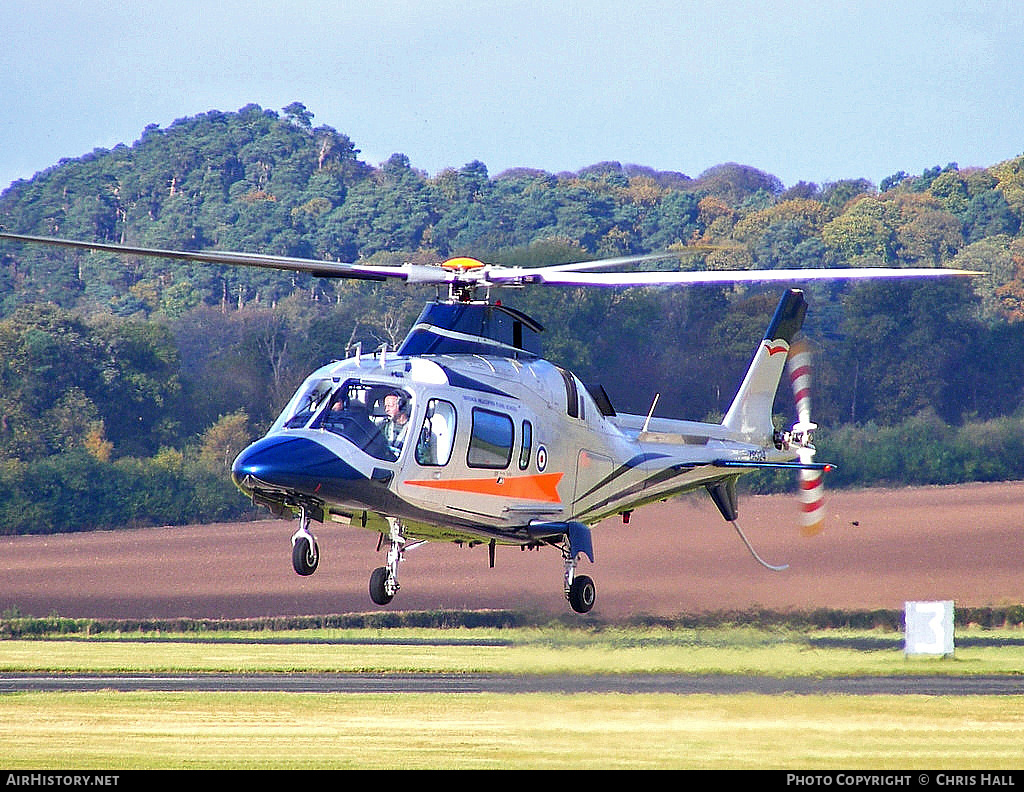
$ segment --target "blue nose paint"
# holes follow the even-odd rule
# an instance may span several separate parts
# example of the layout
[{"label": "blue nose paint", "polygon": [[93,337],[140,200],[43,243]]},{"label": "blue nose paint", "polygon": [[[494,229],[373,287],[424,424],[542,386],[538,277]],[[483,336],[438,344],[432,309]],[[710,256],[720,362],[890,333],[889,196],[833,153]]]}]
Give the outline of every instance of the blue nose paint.
[{"label": "blue nose paint", "polygon": [[310,492],[327,482],[364,480],[365,476],[327,448],[307,438],[271,436],[260,440],[246,448],[235,460],[232,467],[232,477],[239,487],[250,476],[267,485]]}]

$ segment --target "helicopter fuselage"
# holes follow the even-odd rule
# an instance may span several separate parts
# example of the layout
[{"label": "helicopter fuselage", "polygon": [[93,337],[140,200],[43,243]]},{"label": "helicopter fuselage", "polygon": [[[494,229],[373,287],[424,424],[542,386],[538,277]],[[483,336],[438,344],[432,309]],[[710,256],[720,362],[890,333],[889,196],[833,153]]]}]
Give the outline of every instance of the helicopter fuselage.
[{"label": "helicopter fuselage", "polygon": [[[592,525],[611,515],[746,472],[742,465],[792,459],[794,453],[777,448],[770,434],[745,438],[721,425],[615,413],[605,398],[596,399],[575,375],[541,358],[519,359],[482,355],[393,356],[356,355],[320,368],[308,377],[267,434],[240,454],[232,467],[235,484],[256,502],[282,514],[306,509],[314,519],[354,524],[387,533],[387,518],[401,520],[408,536],[433,541],[534,545],[561,535],[567,522]],[[407,417],[401,443],[389,445],[384,401],[389,395],[401,402]]]}]

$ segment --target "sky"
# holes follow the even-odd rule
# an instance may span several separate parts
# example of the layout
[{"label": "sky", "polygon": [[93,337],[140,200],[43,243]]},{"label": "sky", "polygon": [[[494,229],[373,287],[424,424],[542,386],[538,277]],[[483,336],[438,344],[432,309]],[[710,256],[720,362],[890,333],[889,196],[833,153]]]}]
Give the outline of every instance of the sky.
[{"label": "sky", "polygon": [[787,186],[865,177],[876,184],[901,170],[914,175],[936,165],[990,166],[1024,153],[1024,1],[888,0],[742,2],[738,0],[560,0],[346,0],[237,1],[0,0],[0,189],[67,159],[137,141],[145,127],[214,110],[230,112],[252,103],[276,111],[297,100],[313,114],[313,125],[327,125],[350,137],[363,161],[376,166],[398,152],[430,175],[477,160],[494,176],[515,166],[562,173],[607,160],[696,175],[715,165],[733,161],[775,175]]}]

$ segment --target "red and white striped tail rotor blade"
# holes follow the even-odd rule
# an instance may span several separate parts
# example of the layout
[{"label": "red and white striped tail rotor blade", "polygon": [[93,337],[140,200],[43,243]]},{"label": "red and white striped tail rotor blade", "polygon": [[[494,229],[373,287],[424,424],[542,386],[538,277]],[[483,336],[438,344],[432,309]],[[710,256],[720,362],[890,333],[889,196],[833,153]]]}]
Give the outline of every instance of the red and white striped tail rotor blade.
[{"label": "red and white striped tail rotor blade", "polygon": [[[800,523],[801,533],[806,536],[811,536],[820,532],[824,528],[825,508],[824,488],[823,483],[824,475],[822,470],[810,469],[800,469],[798,476],[799,495],[801,516]],[[813,456],[813,449],[801,449],[800,454],[801,462],[810,463]]]},{"label": "red and white striped tail rotor blade", "polygon": [[791,346],[787,361],[790,383],[793,391],[799,423],[810,424],[811,400],[811,356],[809,347],[805,342],[797,341]]},{"label": "red and white striped tail rotor blade", "polygon": [[[815,451],[810,436],[816,426],[811,420],[811,349],[803,340],[798,340],[791,346],[787,361],[790,382],[796,405],[798,423],[792,428],[800,462],[804,464],[812,464]],[[798,482],[801,517],[800,522],[801,533],[806,536],[815,535],[823,529],[825,516],[824,475],[823,470],[801,469],[798,475]]]}]

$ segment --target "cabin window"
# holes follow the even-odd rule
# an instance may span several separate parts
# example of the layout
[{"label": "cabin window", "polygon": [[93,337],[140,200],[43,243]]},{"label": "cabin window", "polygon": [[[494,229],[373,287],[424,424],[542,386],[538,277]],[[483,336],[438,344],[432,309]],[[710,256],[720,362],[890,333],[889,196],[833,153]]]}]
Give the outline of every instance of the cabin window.
[{"label": "cabin window", "polygon": [[511,459],[514,439],[514,425],[512,419],[506,415],[475,407],[472,412],[472,424],[467,463],[472,467],[502,469],[507,467]]},{"label": "cabin window", "polygon": [[444,400],[432,399],[428,401],[424,419],[417,442],[416,451],[416,460],[421,466],[444,466],[449,462],[454,442],[456,426],[456,413],[454,405]]},{"label": "cabin window", "polygon": [[532,448],[532,422],[523,420],[522,425],[522,434],[521,447],[519,459],[519,469],[524,470],[529,466]]}]

